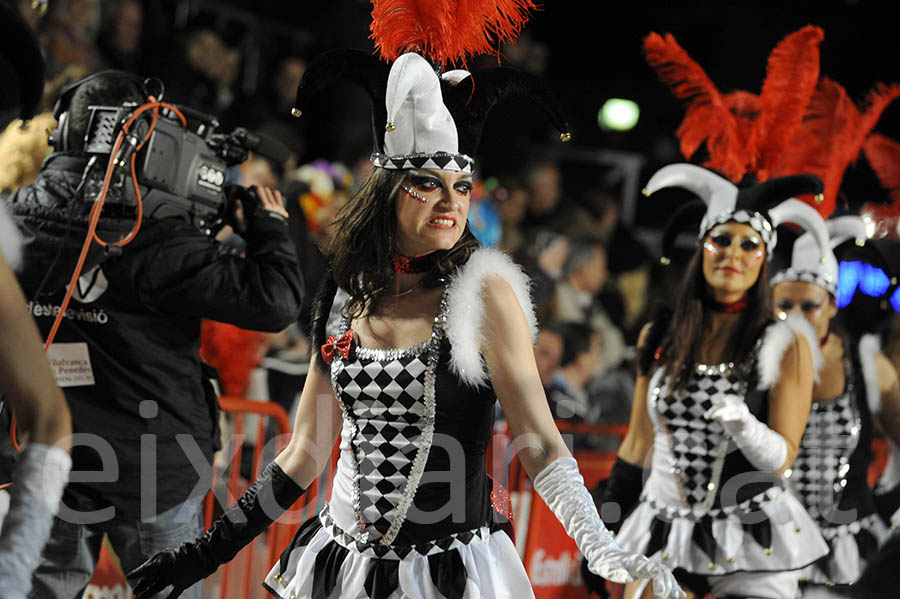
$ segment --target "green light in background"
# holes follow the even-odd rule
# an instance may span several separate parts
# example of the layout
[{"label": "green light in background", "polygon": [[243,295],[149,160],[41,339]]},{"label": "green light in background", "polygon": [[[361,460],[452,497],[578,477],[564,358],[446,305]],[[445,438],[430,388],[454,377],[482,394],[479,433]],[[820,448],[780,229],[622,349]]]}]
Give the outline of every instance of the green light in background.
[{"label": "green light in background", "polygon": [[620,131],[624,131],[632,129],[638,121],[640,111],[638,105],[634,102],[630,100],[618,98],[611,98],[605,102],[598,113],[598,123],[602,129]]}]

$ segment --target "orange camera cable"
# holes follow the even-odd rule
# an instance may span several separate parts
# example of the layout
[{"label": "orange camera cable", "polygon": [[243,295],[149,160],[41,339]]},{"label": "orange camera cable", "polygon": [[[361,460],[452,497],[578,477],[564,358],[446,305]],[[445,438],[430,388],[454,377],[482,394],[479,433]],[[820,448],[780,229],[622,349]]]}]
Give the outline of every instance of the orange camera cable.
[{"label": "orange camera cable", "polygon": [[[135,164],[137,153],[150,137],[158,120],[160,108],[165,108],[173,112],[186,128],[187,123],[183,114],[173,105],[158,101],[151,95],[148,102],[135,109],[125,122],[117,137],[109,158],[102,188],[89,214],[88,229],[82,249],[62,303],[44,345],[44,352],[48,352],[66,312],[92,242],[104,247],[113,246],[123,247],[133,241],[140,229],[143,213],[141,195],[136,175]],[[149,109],[153,111],[151,122],[147,132],[131,154],[130,161],[130,169],[133,187],[136,198],[136,221],[131,231],[121,240],[109,243],[101,239],[95,232],[109,189],[115,168],[116,157],[131,126],[138,117]],[[16,418],[13,413],[11,421],[10,435],[13,446],[18,452],[19,446],[16,435]]]}]

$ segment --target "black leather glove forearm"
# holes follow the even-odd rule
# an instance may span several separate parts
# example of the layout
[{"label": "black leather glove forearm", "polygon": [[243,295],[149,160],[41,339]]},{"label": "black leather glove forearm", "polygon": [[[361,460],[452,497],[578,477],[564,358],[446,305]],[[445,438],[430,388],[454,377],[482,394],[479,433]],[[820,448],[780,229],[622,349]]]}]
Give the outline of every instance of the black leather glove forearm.
[{"label": "black leather glove forearm", "polygon": [[[611,530],[617,530],[623,519],[634,507],[639,501],[644,479],[644,470],[617,457],[606,484],[604,491],[600,496],[597,506],[606,526]],[[618,518],[609,517],[609,513],[613,513],[617,510],[603,509],[604,504],[615,504],[619,505]]]},{"label": "black leather glove forearm", "polygon": [[229,561],[294,503],[305,492],[273,461],[263,471],[259,477],[236,503],[227,509],[204,535],[190,542],[186,542],[177,548],[160,552],[127,575],[132,584],[136,599],[150,598],[171,584],[175,588],[168,598],[173,599],[190,586],[213,573],[220,565]]}]

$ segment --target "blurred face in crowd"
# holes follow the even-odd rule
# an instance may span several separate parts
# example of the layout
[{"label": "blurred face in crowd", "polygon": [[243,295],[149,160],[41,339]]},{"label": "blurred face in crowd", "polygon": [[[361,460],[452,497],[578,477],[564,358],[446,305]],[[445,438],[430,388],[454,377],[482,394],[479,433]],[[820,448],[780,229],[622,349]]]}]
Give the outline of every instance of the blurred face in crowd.
[{"label": "blurred face in crowd", "polygon": [[823,339],[827,336],[831,321],[837,313],[837,307],[834,298],[827,290],[813,283],[802,281],[784,281],[774,286],[773,291],[776,318],[783,319],[789,314],[796,314],[806,319],[814,328],[819,339]]},{"label": "blurred face in crowd", "polygon": [[499,212],[504,223],[510,225],[518,225],[524,218],[528,207],[529,199],[529,194],[527,189],[520,187],[514,187],[509,190],[507,195],[498,205]]},{"label": "blurred face in crowd", "polygon": [[125,1],[117,6],[115,18],[112,29],[112,36],[113,46],[118,50],[126,54],[131,54],[136,50],[140,37],[143,18],[142,9],[139,3],[131,1]]},{"label": "blurred face in crowd", "polygon": [[395,200],[395,207],[398,224],[397,231],[397,250],[400,254],[412,257],[420,256],[439,250],[451,249],[461,237],[466,226],[472,187],[472,178],[470,174],[456,171],[425,169],[407,170],[407,177],[398,191]]},{"label": "blurred face in crowd", "polygon": [[590,335],[590,340],[589,351],[578,355],[575,361],[581,372],[586,373],[588,379],[597,374],[601,365],[602,349],[603,348],[601,335],[597,332],[586,328],[585,333]]},{"label": "blurred face in crowd", "polygon": [[282,62],[275,80],[275,88],[278,104],[280,108],[288,109],[293,105],[297,88],[306,68],[306,63],[299,58],[289,57]]},{"label": "blurred face in crowd", "polygon": [[705,280],[713,298],[721,302],[731,302],[739,300],[757,281],[763,262],[766,258],[766,249],[761,237],[753,228],[745,224],[734,222],[728,222],[714,226],[702,241],[702,269]]},{"label": "blurred face in crowd", "polygon": [[540,330],[537,335],[534,348],[535,360],[542,385],[546,388],[550,386],[554,374],[559,367],[563,352],[563,338],[554,331],[546,330]]},{"label": "blurred face in crowd", "polygon": [[246,187],[258,186],[277,187],[279,182],[277,177],[270,164],[266,159],[256,156],[242,164],[241,169],[241,184]]},{"label": "blurred face in crowd", "polygon": [[558,204],[561,196],[560,181],[560,174],[558,169],[553,163],[546,163],[538,166],[530,175],[529,180],[531,194],[530,211],[534,214],[539,215],[548,214],[554,211]]},{"label": "blurred face in crowd", "polygon": [[591,259],[577,266],[572,276],[579,290],[592,294],[597,293],[606,283],[608,279],[607,258],[605,249],[601,246],[597,246],[593,249]]}]

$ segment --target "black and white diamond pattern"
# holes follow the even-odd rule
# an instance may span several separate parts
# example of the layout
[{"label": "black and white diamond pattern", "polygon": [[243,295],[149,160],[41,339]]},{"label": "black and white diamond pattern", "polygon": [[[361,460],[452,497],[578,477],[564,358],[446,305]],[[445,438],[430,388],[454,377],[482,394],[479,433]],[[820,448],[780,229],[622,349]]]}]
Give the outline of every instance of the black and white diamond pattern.
[{"label": "black and white diamond pattern", "polygon": [[409,479],[425,420],[424,391],[424,375],[426,371],[426,354],[396,356],[383,360],[362,357],[359,350],[356,360],[342,363],[335,380],[340,399],[358,428],[358,433],[351,441],[359,470],[359,507],[363,521],[372,539],[383,537],[390,527],[407,480]]},{"label": "black and white diamond pattern", "polygon": [[389,156],[375,151],[370,158],[374,166],[394,170],[427,169],[456,171],[468,173],[473,171],[474,159],[462,154],[454,154],[446,152],[438,152],[427,154],[416,154],[401,156]]},{"label": "black and white diamond pattern", "polygon": [[859,442],[859,416],[853,405],[851,393],[846,392],[835,400],[814,403],[790,476],[791,487],[811,516],[820,523],[828,524],[828,514],[837,507],[843,487],[842,482],[846,477],[849,470],[849,458]]},{"label": "black and white diamond pattern", "polygon": [[837,294],[836,282],[831,275],[823,272],[817,272],[806,270],[799,270],[792,268],[788,268],[778,272],[771,278],[770,285],[773,287],[777,284],[784,281],[800,281],[812,283],[825,289],[834,295]]},{"label": "black and white diamond pattern", "polygon": [[723,429],[720,423],[705,418],[704,413],[712,407],[712,397],[725,394],[740,394],[740,378],[733,370],[711,367],[691,374],[685,386],[674,394],[663,394],[657,402],[657,410],[670,436],[672,449],[685,500],[692,506],[703,503],[708,491],[707,486],[713,479],[713,468],[718,447],[723,438]]}]

